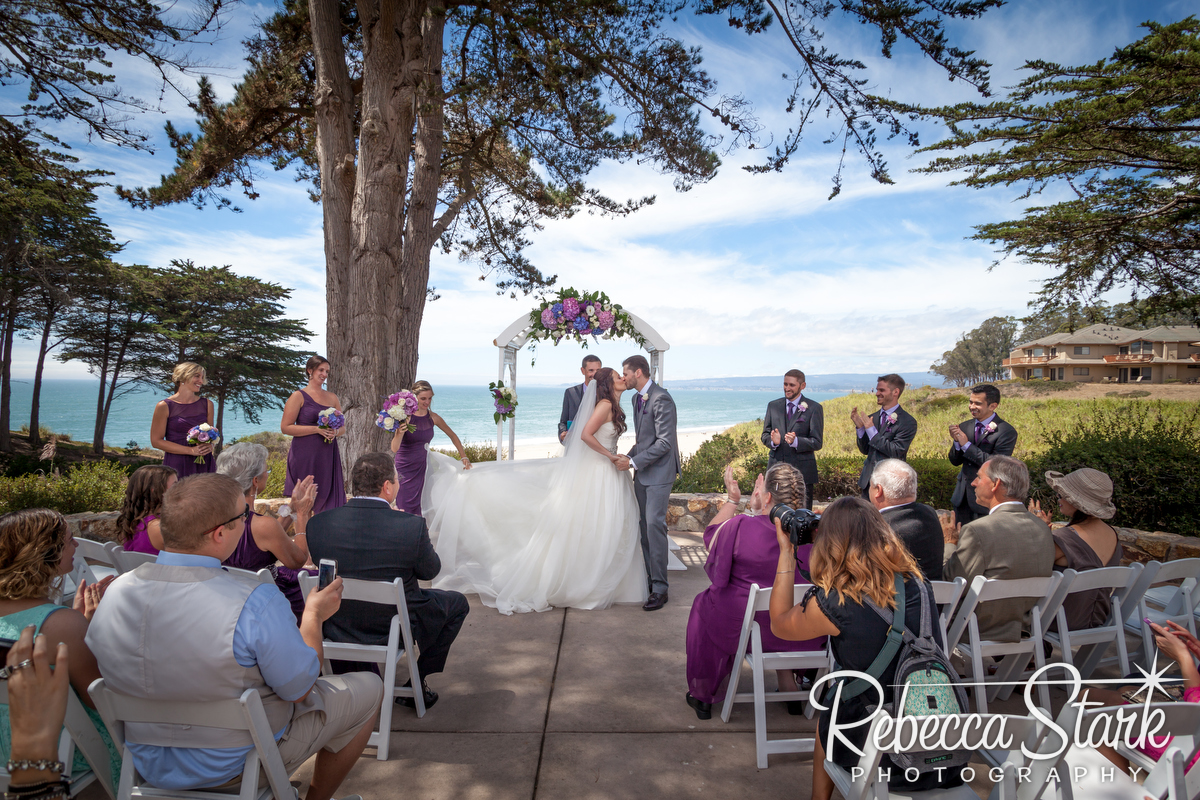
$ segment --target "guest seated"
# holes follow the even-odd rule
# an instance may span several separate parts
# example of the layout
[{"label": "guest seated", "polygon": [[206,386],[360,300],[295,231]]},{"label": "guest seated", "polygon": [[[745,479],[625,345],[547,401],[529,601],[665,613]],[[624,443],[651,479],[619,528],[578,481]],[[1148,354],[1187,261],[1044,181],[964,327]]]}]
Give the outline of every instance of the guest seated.
[{"label": "guest seated", "polygon": [[[1121,565],[1123,549],[1113,528],[1104,521],[1116,515],[1112,502],[1113,484],[1108,475],[1095,469],[1083,468],[1066,475],[1055,471],[1045,472],[1047,483],[1057,492],[1059,511],[1069,519],[1066,526],[1051,531],[1055,547],[1054,569],[1060,571],[1071,569],[1081,571]],[[1111,610],[1110,591],[1100,590],[1070,594],[1064,601],[1063,606],[1069,629],[1076,630],[1100,626],[1106,622]],[[1049,526],[1051,515],[1049,511],[1042,512],[1039,502],[1033,501],[1028,508]],[[1056,619],[1051,627],[1056,628]]]},{"label": "guest seated", "polygon": [[[740,654],[736,653],[751,583],[764,587],[775,584],[774,572],[779,559],[779,546],[769,514],[775,503],[784,503],[793,508],[805,508],[805,482],[798,469],[780,461],[758,476],[749,504],[756,515],[736,514],[741,495],[730,466],[724,471],[728,499],[705,530],[704,539],[709,554],[704,568],[712,584],[695,597],[689,618],[686,639],[688,692],[685,699],[703,721],[711,718],[711,704],[717,702]],[[821,649],[825,643],[824,635],[805,641],[784,641],[770,633],[768,613],[760,612],[756,617],[762,629],[764,651],[808,651]],[[802,571],[807,569],[811,544],[796,548],[796,566],[793,583],[807,583]],[[779,691],[798,691],[795,679],[791,670],[777,670]],[[803,714],[803,702],[789,701],[789,713]]]},{"label": "guest seated", "polygon": [[174,468],[160,465],[147,465],[139,468],[133,472],[128,481],[124,500],[116,525],[120,542],[124,550],[156,555],[161,549],[162,543],[158,519],[164,494],[178,479],[178,474]]},{"label": "guest seated", "polygon": [[[233,478],[243,490],[248,509],[243,535],[233,553],[224,561],[224,565],[256,572],[263,568],[271,568],[276,583],[287,598],[298,622],[303,614],[305,604],[296,572],[309,561],[305,530],[310,518],[317,492],[310,475],[296,485],[291,500],[295,518],[294,536],[289,537],[279,520],[253,511],[257,494],[265,489],[269,473],[266,446],[254,443],[237,443],[224,448],[217,460],[217,472]],[[276,560],[282,563],[282,568],[275,566]]]},{"label": "guest seated", "polygon": [[9,718],[11,723],[10,756],[15,764],[9,767],[8,794],[20,797],[36,797],[40,800],[53,800],[70,797],[70,782],[61,778],[66,767],[58,760],[58,744],[64,722],[69,688],[69,650],[67,644],[60,642],[52,648],[45,636],[34,636],[34,625],[23,629],[19,638],[8,652],[6,662]]},{"label": "guest seated", "polygon": [[[794,606],[792,583],[797,556],[780,524],[775,524],[779,553],[769,611],[772,634],[782,639],[796,641],[829,635],[833,654],[841,669],[866,672],[885,645],[890,625],[865,603],[868,598],[881,608],[892,612],[896,607],[895,575],[903,575],[905,591],[905,623],[907,630],[920,631],[921,582],[925,582],[929,600],[925,611],[935,639],[942,644],[932,593],[915,560],[877,510],[860,498],[842,497],[825,510],[809,558],[813,588]],[[857,765],[859,756],[839,741],[828,756],[825,750],[837,686],[830,685],[821,699],[827,710],[822,712],[813,757],[812,800],[830,800],[834,786],[824,766],[826,757],[847,769]],[[877,699],[877,692],[867,691],[852,698],[842,698],[836,712],[839,726],[867,718]],[[937,772],[921,775],[916,782],[906,783],[901,776],[892,778],[891,787],[919,790],[960,785],[961,778],[947,769],[944,782],[937,784]],[[886,704],[893,701],[893,685],[900,655],[899,650],[879,677]],[[862,750],[869,725],[841,729]],[[885,755],[882,770],[892,766]],[[893,769],[893,774],[904,775],[903,770]]]},{"label": "guest seated", "polygon": [[937,511],[927,505],[917,502],[918,477],[915,469],[900,459],[885,459],[877,464],[873,470],[868,488],[868,498],[912,554],[928,581],[941,580],[943,567],[943,531]]},{"label": "guest seated", "polygon": [[[1024,504],[1029,488],[1028,470],[1024,463],[1010,456],[994,455],[984,463],[973,482],[977,502],[988,510],[988,515],[946,532],[944,580],[953,580],[961,575],[969,583],[978,575],[1005,580],[1050,576],[1053,570],[1054,542],[1045,523],[1026,509]],[[982,603],[976,611],[981,639],[1015,643],[1030,626],[1030,611],[1035,603],[1035,599],[1017,598]]]},{"label": "guest seated", "polygon": [[[289,775],[316,753],[317,757],[306,800],[328,800],[357,761],[373,730],[383,690],[378,676],[365,674],[318,678],[322,654],[321,624],[339,608],[342,584],[338,578],[327,589],[310,592],[298,630],[288,602],[276,587],[220,568],[237,547],[250,510],[240,485],[224,474],[199,474],[179,481],[165,495],[160,519],[164,548],[155,562],[121,576],[111,587],[86,636],[109,688],[120,694],[153,700],[212,701],[235,699],[248,688],[257,689]],[[124,730],[136,769],[149,783],[162,789],[218,788],[233,792],[253,744],[247,733],[185,725],[155,726],[127,723]]]},{"label": "guest seated", "polygon": [[[50,647],[64,642],[68,648],[70,684],[86,708],[89,718],[109,750],[114,775],[119,773],[120,757],[99,714],[95,710],[86,688],[101,675],[95,657],[84,641],[89,624],[112,578],[108,578],[94,585],[83,584],[76,589],[74,609],[57,605],[63,577],[72,571],[76,544],[64,517],[56,511],[35,508],[11,512],[0,517],[0,638],[17,640],[27,628],[44,637]],[[17,758],[8,751],[9,706],[0,705],[0,759]],[[91,769],[78,749],[73,764],[66,765],[72,776]]]},{"label": "guest seated", "polygon": [[[470,608],[466,597],[459,592],[420,588],[418,581],[435,579],[442,566],[429,537],[423,517],[391,509],[400,487],[391,453],[370,453],[362,455],[353,466],[350,479],[354,497],[343,506],[317,514],[309,523],[309,548],[314,562],[329,558],[337,562],[339,577],[375,581],[390,581],[402,577],[413,637],[420,651],[417,663],[426,709],[434,705],[439,696],[428,687],[426,676],[443,671],[450,648]],[[347,600],[339,612],[325,623],[325,636],[332,641],[373,645],[386,644],[394,611],[380,605]],[[395,701],[401,706],[415,707],[414,699],[402,696]]]}]

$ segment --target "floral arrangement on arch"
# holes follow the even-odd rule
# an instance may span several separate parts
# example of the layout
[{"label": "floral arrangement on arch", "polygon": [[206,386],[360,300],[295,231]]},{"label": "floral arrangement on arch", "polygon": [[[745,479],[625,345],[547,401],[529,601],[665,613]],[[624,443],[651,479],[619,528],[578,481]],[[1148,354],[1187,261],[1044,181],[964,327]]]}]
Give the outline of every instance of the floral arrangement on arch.
[{"label": "floral arrangement on arch", "polygon": [[529,338],[535,340],[552,340],[555,345],[564,339],[572,339],[587,347],[586,337],[601,338],[631,338],[641,345],[645,345],[645,339],[635,328],[629,315],[620,305],[613,303],[604,292],[581,292],[573,288],[563,288],[557,294],[544,299],[530,314],[532,329]]},{"label": "floral arrangement on arch", "polygon": [[515,417],[515,409],[518,404],[515,389],[511,387],[505,387],[503,381],[489,383],[489,390],[493,400],[495,412],[493,416],[496,423]]}]

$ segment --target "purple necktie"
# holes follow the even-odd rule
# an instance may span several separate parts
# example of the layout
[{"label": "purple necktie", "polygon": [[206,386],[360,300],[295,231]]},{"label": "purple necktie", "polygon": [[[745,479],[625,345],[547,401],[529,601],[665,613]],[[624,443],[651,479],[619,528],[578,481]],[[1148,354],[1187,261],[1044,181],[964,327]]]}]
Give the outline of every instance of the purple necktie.
[{"label": "purple necktie", "polygon": [[786,421],[789,426],[796,413],[796,406],[794,402],[789,402]]},{"label": "purple necktie", "polygon": [[982,439],[984,435],[984,426],[982,422],[978,421],[975,423],[976,431],[976,444],[978,444]]},{"label": "purple necktie", "polygon": [[643,399],[640,393],[636,395],[635,402],[635,409],[637,413],[641,413],[643,406]]}]

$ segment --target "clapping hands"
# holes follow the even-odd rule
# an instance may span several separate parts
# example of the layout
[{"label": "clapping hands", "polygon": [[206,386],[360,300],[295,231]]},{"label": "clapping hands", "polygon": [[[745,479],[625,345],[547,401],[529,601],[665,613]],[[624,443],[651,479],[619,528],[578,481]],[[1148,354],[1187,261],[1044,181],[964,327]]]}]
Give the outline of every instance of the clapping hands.
[{"label": "clapping hands", "polygon": [[1035,515],[1049,526],[1051,525],[1051,512],[1048,510],[1042,510],[1039,500],[1031,500],[1028,505],[1029,512]]},{"label": "clapping hands", "polygon": [[308,475],[295,485],[291,497],[292,508],[297,516],[308,514],[314,506],[318,489],[313,475]]},{"label": "clapping hands", "polygon": [[724,471],[724,483],[728,501],[737,505],[741,499],[741,491],[736,479],[733,474],[733,469],[732,465],[727,465]]},{"label": "clapping hands", "polygon": [[857,406],[852,408],[851,415],[851,419],[857,429],[864,430],[870,427],[871,423],[869,417],[860,413]]},{"label": "clapping hands", "polygon": [[74,610],[79,611],[90,622],[106,590],[116,577],[111,575],[90,586],[86,580],[82,580],[76,590],[73,603]]},{"label": "clapping hands", "polygon": [[961,446],[967,443],[968,439],[967,435],[963,433],[960,427],[956,424],[950,424],[948,428],[950,436]]}]

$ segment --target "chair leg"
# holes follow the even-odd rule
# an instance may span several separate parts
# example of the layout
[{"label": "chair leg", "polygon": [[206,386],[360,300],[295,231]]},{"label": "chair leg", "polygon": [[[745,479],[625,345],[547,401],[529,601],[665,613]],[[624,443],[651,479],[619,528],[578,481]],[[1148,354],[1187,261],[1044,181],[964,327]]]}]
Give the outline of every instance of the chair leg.
[{"label": "chair leg", "polygon": [[728,723],[740,679],[740,672],[743,660],[744,660],[742,655],[735,656],[733,665],[729,679],[727,683],[727,688],[721,711],[721,718],[723,722]]},{"label": "chair leg", "polygon": [[408,662],[408,666],[411,684],[413,688],[415,705],[418,718],[423,718],[426,712],[424,699],[423,684],[417,668],[417,662],[414,654],[410,649],[405,655]]},{"label": "chair leg", "polygon": [[396,662],[399,658],[390,654],[384,668],[383,682],[384,688],[378,723],[378,731],[377,760],[384,761],[388,759],[390,744],[390,729],[395,697],[394,690],[396,679]]},{"label": "chair leg", "polygon": [[[1123,625],[1118,625],[1115,638],[1118,651],[1119,662],[1122,670],[1122,675],[1128,675],[1131,671],[1127,645]],[[1106,648],[1099,648],[1101,655]],[[1097,659],[1097,664],[1099,663],[1099,659]]]},{"label": "chair leg", "polygon": [[976,684],[974,688],[976,697],[976,713],[987,714],[987,701],[986,672],[983,667],[982,658],[978,647],[974,647],[971,652],[972,674],[973,682]]},{"label": "chair leg", "polygon": [[757,764],[760,769],[764,769],[768,767],[766,741],[765,682],[763,673],[761,655],[756,653],[754,662],[752,664],[756,750]]}]

